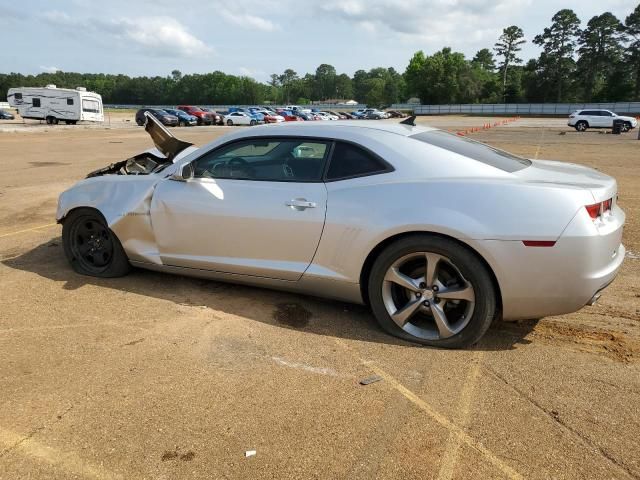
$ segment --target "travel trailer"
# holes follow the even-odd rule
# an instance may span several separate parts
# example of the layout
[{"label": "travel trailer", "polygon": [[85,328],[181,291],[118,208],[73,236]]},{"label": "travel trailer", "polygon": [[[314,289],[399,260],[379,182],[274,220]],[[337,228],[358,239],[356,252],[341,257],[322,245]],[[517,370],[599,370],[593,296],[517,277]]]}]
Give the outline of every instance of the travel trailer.
[{"label": "travel trailer", "polygon": [[104,118],[101,94],[89,92],[83,87],[78,87],[74,89],[57,88],[56,85],[48,85],[44,87],[31,87],[9,88],[7,98],[11,107],[15,107],[22,118],[28,119],[45,120],[49,124],[58,124],[61,120],[68,124],[74,124],[79,121],[103,122]]}]

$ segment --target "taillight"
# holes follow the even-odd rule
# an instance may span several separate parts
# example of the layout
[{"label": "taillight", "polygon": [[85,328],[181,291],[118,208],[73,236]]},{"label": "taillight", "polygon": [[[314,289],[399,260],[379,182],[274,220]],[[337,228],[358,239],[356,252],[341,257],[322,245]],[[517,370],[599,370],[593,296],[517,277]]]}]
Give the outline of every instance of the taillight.
[{"label": "taillight", "polygon": [[612,198],[595,204],[590,205],[586,205],[585,207],[588,213],[592,220],[596,220],[601,214],[611,210],[612,206]]}]

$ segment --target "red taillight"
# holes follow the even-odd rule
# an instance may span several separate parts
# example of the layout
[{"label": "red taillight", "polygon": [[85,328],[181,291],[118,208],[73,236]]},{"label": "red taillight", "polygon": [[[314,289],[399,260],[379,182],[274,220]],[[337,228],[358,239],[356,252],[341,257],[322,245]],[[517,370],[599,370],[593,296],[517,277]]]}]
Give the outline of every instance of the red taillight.
[{"label": "red taillight", "polygon": [[601,203],[596,203],[598,204],[594,204],[585,206],[586,209],[590,217],[594,220],[598,217],[600,213]]},{"label": "red taillight", "polygon": [[601,214],[611,210],[612,206],[612,198],[608,199],[608,200],[594,204],[585,206],[588,213],[592,220],[596,220]]}]

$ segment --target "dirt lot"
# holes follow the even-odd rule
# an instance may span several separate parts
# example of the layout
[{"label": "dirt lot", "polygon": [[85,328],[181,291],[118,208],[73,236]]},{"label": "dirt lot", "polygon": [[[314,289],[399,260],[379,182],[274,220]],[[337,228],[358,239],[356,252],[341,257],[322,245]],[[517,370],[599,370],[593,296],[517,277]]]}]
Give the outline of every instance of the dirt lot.
[{"label": "dirt lot", "polygon": [[[102,280],[74,275],[63,257],[59,226],[53,224],[57,195],[88,172],[149,147],[147,135],[121,117],[111,119],[111,128],[23,125],[0,132],[0,479],[353,478],[595,478],[640,478],[640,145],[634,133],[619,136],[569,131],[562,120],[525,119],[471,135],[480,140],[534,158],[557,159],[583,163],[617,177],[627,220],[624,242],[630,252],[620,275],[597,305],[567,316],[510,324],[496,324],[477,347],[460,352],[421,348],[384,335],[365,308],[306,297],[142,271],[120,279]],[[455,130],[496,120],[476,117],[432,117],[419,120]],[[229,130],[226,126],[179,129],[182,138],[201,144]],[[358,381],[376,374],[383,380],[363,387]],[[257,450],[257,455],[245,459],[247,450]]]}]

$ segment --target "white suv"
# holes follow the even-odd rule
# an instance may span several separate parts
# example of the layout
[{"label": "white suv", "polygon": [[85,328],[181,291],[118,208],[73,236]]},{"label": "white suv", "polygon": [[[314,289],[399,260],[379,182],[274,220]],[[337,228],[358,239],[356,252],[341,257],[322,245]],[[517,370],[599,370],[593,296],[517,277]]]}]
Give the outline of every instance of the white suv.
[{"label": "white suv", "polygon": [[589,128],[612,128],[614,119],[621,120],[624,122],[623,131],[627,131],[637,127],[637,121],[634,117],[620,116],[608,110],[580,110],[573,113],[569,116],[568,125],[574,127],[577,131],[582,132],[586,131]]}]

